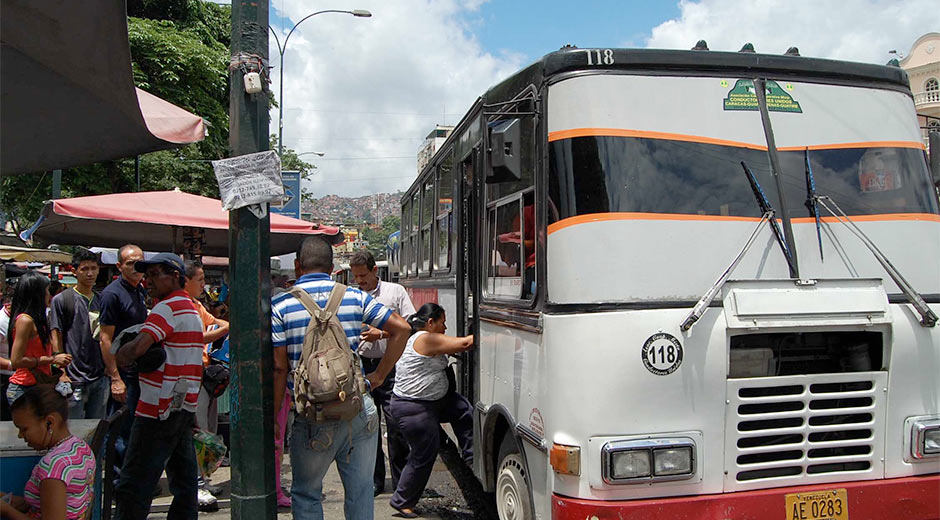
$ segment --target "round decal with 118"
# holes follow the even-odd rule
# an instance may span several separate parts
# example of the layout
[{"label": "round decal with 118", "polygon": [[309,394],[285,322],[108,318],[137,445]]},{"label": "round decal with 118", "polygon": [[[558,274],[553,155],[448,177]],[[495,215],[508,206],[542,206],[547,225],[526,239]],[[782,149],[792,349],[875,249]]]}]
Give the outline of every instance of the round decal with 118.
[{"label": "round decal with 118", "polygon": [[683,349],[681,344],[677,338],[667,333],[658,333],[649,337],[643,345],[642,354],[642,359],[645,367],[653,374],[662,376],[671,374],[677,370],[682,363],[683,355]]}]

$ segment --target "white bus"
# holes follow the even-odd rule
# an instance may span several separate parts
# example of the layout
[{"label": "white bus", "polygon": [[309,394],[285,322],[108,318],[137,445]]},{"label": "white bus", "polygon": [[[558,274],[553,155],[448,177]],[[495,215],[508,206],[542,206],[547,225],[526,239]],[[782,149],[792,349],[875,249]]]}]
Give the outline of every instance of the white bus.
[{"label": "white bus", "polygon": [[487,91],[472,107],[402,199],[401,279],[418,306],[431,300],[445,307],[452,333],[475,334],[477,348],[459,358],[458,387],[474,405],[474,474],[495,495],[500,519],[739,518],[834,519],[937,518],[940,512],[940,351],[940,216],[906,75],[900,68],[780,55],[719,52],[567,48],[548,55]]}]

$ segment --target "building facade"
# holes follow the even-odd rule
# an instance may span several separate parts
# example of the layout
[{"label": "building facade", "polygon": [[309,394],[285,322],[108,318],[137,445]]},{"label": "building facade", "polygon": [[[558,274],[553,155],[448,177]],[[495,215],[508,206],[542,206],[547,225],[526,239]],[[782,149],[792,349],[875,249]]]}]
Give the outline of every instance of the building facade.
[{"label": "building facade", "polygon": [[931,130],[940,131],[940,33],[932,32],[923,35],[915,41],[908,55],[900,60],[899,64],[908,74],[912,93],[921,126],[924,130],[925,143],[926,145],[926,131]]},{"label": "building facade", "polygon": [[436,125],[435,129],[428,134],[417,156],[417,169],[419,174],[430,161],[437,149],[443,144],[447,137],[454,128],[454,126]]}]

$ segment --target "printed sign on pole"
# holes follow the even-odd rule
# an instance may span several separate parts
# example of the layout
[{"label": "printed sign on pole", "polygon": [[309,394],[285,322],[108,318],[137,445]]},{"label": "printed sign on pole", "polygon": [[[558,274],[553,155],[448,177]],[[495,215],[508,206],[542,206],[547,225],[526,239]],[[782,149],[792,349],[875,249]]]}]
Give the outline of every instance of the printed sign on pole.
[{"label": "printed sign on pole", "polygon": [[301,218],[301,177],[299,171],[283,171],[281,174],[284,190],[284,197],[281,202],[275,202],[271,204],[270,208],[272,212],[299,219]]}]

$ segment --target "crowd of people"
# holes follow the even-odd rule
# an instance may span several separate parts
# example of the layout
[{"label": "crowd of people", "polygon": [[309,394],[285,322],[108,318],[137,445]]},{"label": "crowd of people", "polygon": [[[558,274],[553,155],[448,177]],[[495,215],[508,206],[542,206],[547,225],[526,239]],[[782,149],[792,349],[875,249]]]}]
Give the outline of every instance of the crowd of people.
[{"label": "crowd of people", "polygon": [[[218,393],[207,382],[210,350],[223,341],[230,327],[215,308],[208,311],[201,300],[205,293],[205,272],[200,265],[171,253],[159,253],[145,260],[141,248],[129,244],[119,249],[117,268],[121,275],[98,294],[93,288],[100,268],[97,255],[83,250],[72,259],[77,284],[52,297],[48,277],[30,270],[17,282],[12,300],[0,313],[0,341],[9,345],[9,357],[0,358],[0,370],[5,370],[4,399],[21,438],[31,447],[45,453],[26,486],[25,495],[3,502],[3,516],[85,519],[94,480],[94,458],[88,445],[68,432],[68,419],[103,418],[125,406],[130,413],[114,446],[120,466],[114,492],[117,520],[146,518],[160,477],[165,471],[172,500],[168,518],[196,518],[201,507],[214,502],[215,487],[199,472],[193,440],[194,428],[215,433],[218,423]],[[275,450],[279,466],[284,449],[289,449],[292,474],[290,497],[276,481],[278,506],[290,507],[297,518],[322,518],[323,478],[334,461],[343,480],[346,519],[372,519],[374,497],[385,492],[386,477],[380,414],[385,419],[392,492],[389,504],[404,518],[418,517],[414,509],[427,484],[440,445],[441,423],[451,423],[465,460],[472,461],[472,418],[470,403],[457,392],[447,356],[472,348],[473,337],[448,337],[444,309],[431,302],[416,310],[402,285],[380,280],[374,258],[367,252],[354,253],[349,265],[359,288],[341,286],[332,280],[333,252],[328,242],[313,236],[301,244],[294,263],[295,281],[272,287],[271,323],[274,371]],[[318,381],[303,365],[317,362],[318,334],[331,319],[344,354],[353,361],[352,383],[327,397],[310,389],[331,381]]]}]

